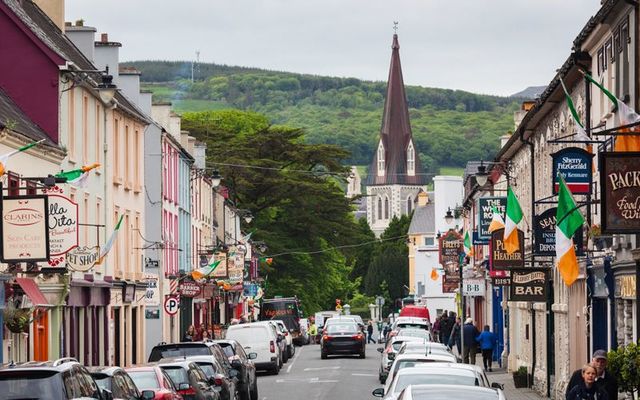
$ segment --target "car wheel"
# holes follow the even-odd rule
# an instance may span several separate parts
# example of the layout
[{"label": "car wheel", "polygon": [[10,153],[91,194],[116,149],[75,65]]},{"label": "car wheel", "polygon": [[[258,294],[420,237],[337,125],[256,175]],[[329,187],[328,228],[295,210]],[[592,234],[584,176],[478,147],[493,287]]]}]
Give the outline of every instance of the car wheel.
[{"label": "car wheel", "polygon": [[286,363],[288,361],[289,357],[289,353],[287,348],[286,347],[283,353],[282,352],[283,363]]},{"label": "car wheel", "polygon": [[245,400],[251,400],[251,396],[249,386],[248,388],[248,385],[243,388],[241,387],[238,392],[238,399]]},{"label": "car wheel", "polygon": [[289,351],[288,356],[289,358],[293,358],[293,357],[295,354],[295,348],[292,344],[288,350]]},{"label": "car wheel", "polygon": [[272,368],[271,371],[271,373],[274,375],[278,375],[280,370],[280,367],[277,361]]},{"label": "car wheel", "polygon": [[321,351],[321,359],[327,359],[328,355],[327,352],[326,352],[322,350]]},{"label": "car wheel", "polygon": [[254,384],[250,392],[250,400],[258,400],[258,391],[257,384],[254,383]]},{"label": "car wheel", "polygon": [[382,374],[383,373],[379,373],[379,382],[382,384],[384,384],[384,378]]},{"label": "car wheel", "polygon": [[363,352],[360,352],[359,356],[361,359],[365,359],[366,357],[365,351],[361,351]]}]

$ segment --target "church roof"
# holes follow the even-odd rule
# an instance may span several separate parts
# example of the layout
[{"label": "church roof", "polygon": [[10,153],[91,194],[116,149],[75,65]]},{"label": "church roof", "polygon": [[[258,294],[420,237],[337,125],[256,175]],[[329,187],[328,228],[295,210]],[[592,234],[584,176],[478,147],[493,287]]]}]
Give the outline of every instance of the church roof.
[{"label": "church roof", "polygon": [[392,52],[387,89],[380,134],[380,138],[385,150],[385,174],[378,177],[378,157],[377,146],[368,174],[366,184],[371,185],[403,184],[418,185],[425,185],[427,180],[421,165],[415,143],[413,144],[415,153],[415,176],[407,176],[407,151],[409,144],[412,140],[412,134],[407,101],[400,62],[398,37],[395,33],[393,37]]}]

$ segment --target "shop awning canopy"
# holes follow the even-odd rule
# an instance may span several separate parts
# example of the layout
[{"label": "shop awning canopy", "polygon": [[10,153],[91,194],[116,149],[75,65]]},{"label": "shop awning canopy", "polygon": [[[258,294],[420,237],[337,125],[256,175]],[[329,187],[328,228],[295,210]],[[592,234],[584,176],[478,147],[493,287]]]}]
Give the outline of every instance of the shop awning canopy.
[{"label": "shop awning canopy", "polygon": [[34,307],[48,307],[52,306],[46,299],[34,280],[31,278],[16,278],[16,281],[31,301]]}]

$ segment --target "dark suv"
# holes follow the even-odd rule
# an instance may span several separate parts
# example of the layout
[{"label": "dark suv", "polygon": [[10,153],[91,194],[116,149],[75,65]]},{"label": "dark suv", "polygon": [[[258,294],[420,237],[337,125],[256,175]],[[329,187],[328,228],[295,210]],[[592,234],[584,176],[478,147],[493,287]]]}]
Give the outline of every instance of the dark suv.
[{"label": "dark suv", "polygon": [[12,364],[0,366],[0,392],[4,400],[19,399],[41,399],[56,400],[87,399],[108,400],[110,397],[108,393],[102,392],[87,370],[73,358],[65,358],[54,361],[42,362],[29,362],[21,364]]},{"label": "dark suv", "polygon": [[258,400],[258,392],[256,376],[256,370],[255,366],[251,360],[256,357],[256,353],[250,353],[247,355],[242,346],[236,340],[216,340],[213,342],[221,347],[231,363],[232,367],[236,369],[239,373],[238,378],[242,400]]},{"label": "dark suv", "polygon": [[150,362],[156,362],[163,359],[179,357],[199,356],[204,355],[215,355],[208,344],[201,342],[183,342],[181,343],[173,343],[169,344],[165,343],[161,343],[153,347],[148,360]]}]

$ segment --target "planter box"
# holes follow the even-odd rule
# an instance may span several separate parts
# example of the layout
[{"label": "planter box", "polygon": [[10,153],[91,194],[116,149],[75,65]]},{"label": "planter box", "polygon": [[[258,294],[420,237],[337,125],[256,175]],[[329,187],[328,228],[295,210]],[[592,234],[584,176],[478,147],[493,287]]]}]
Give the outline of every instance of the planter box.
[{"label": "planter box", "polygon": [[514,386],[517,388],[526,388],[530,387],[530,383],[532,382],[532,376],[531,374],[525,375],[521,375],[513,374]]}]

